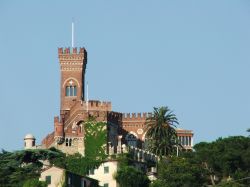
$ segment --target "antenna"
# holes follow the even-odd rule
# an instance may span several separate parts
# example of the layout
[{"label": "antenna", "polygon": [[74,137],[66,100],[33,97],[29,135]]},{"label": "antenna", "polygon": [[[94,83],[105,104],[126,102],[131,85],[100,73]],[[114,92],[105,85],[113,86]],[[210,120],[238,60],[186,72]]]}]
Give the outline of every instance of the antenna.
[{"label": "antenna", "polygon": [[74,48],[74,18],[72,18],[72,48]]},{"label": "antenna", "polygon": [[87,109],[87,113],[88,111],[88,104],[89,100],[88,95],[89,97],[88,90],[88,83],[87,81],[86,90],[86,95]]}]

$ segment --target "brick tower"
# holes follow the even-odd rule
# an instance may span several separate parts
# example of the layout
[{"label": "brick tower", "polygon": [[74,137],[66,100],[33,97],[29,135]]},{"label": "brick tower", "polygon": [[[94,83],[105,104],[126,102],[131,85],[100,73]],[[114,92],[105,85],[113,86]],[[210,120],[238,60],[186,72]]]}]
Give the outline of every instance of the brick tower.
[{"label": "brick tower", "polygon": [[[98,121],[106,123],[107,136],[106,151],[115,153],[116,151],[121,150],[122,143],[135,147],[143,147],[147,144],[144,144],[146,135],[145,121],[151,114],[143,113],[122,115],[122,113],[112,111],[112,107],[111,102],[107,102],[95,100],[85,100],[84,96],[85,76],[87,61],[87,53],[85,48],[58,48],[58,55],[60,66],[61,79],[60,90],[60,116],[54,117],[54,131],[45,137],[42,142],[42,147],[47,148],[54,147],[68,154],[80,153],[80,154],[84,155],[85,149],[84,141],[85,135],[85,123],[89,118],[90,116],[95,118]],[[193,143],[193,132],[182,129],[177,129],[177,133],[180,142],[181,142],[185,149],[192,149]]]},{"label": "brick tower", "polygon": [[85,73],[87,61],[87,54],[86,50],[82,47],[78,52],[77,48],[73,48],[72,52],[69,48],[59,48],[58,50],[58,54],[60,66],[61,76],[61,111],[70,110],[71,106],[73,105],[74,101],[78,101],[80,100],[84,101],[84,91]]}]

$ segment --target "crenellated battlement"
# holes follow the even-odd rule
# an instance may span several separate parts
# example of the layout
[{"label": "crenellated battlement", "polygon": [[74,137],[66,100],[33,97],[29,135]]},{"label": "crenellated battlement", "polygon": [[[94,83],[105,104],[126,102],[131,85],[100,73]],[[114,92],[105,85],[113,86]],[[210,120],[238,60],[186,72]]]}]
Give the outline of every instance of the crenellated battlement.
[{"label": "crenellated battlement", "polygon": [[85,54],[86,53],[86,49],[84,48],[80,48],[74,47],[76,48],[65,47],[67,48],[58,48],[58,53],[59,55],[68,54]]},{"label": "crenellated battlement", "polygon": [[153,116],[152,115],[152,113],[123,113],[122,118],[123,121],[135,121],[144,120],[145,122],[146,118]]},{"label": "crenellated battlement", "polygon": [[89,100],[88,102],[86,101],[83,102],[83,107],[84,105],[85,110],[94,111],[110,111],[112,110],[112,106],[111,102],[102,101],[94,100]]},{"label": "crenellated battlement", "polygon": [[114,111],[108,113],[108,120],[112,122],[117,122],[122,120],[122,114],[118,112],[112,112]]},{"label": "crenellated battlement", "polygon": [[109,102],[103,101],[103,102],[95,100],[89,100],[88,102],[86,101],[77,101],[70,109],[70,116],[71,116],[80,111],[110,111],[112,110],[112,106],[111,102]]}]

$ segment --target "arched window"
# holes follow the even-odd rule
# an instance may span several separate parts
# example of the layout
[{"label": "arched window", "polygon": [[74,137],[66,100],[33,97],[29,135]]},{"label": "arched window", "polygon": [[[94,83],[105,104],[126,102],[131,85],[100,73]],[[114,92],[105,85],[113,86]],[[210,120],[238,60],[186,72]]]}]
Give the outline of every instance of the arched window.
[{"label": "arched window", "polygon": [[130,146],[137,147],[137,137],[134,135],[130,133],[128,134],[127,134],[126,138],[125,138],[127,142],[128,145]]},{"label": "arched window", "polygon": [[72,144],[72,139],[69,139],[69,146],[73,145]]},{"label": "arched window", "polygon": [[77,96],[77,87],[75,86],[66,86],[66,91],[65,89],[66,96]]}]

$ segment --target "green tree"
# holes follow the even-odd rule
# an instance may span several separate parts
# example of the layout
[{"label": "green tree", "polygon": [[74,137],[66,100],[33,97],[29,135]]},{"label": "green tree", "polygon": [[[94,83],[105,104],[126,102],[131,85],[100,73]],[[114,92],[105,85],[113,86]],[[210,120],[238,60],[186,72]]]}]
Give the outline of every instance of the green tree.
[{"label": "green tree", "polygon": [[12,152],[8,152],[3,150],[0,153],[0,186],[13,187],[18,187],[23,186],[24,182],[33,179],[37,179],[40,175],[41,169],[43,164],[40,162],[43,160],[52,160],[64,156],[64,154],[58,151],[52,150],[25,150]]},{"label": "green tree", "polygon": [[125,167],[121,167],[117,172],[114,177],[117,181],[118,182],[120,187],[145,187],[149,186],[150,181],[149,180],[146,175],[142,172],[136,169],[135,167],[131,166],[123,166]]},{"label": "green tree", "polygon": [[193,161],[186,158],[176,157],[172,157],[170,158],[161,160],[158,165],[158,179],[152,183],[151,187],[200,187],[204,185],[206,181],[206,171],[197,163],[193,162]]},{"label": "green tree", "polygon": [[175,152],[176,147],[178,144],[177,138],[177,134],[175,128],[177,123],[178,125],[178,121],[176,117],[168,107],[161,107],[159,108],[154,108],[154,110],[152,116],[147,118],[146,121],[146,131],[147,145],[147,149],[151,152],[161,157],[170,155]]},{"label": "green tree", "polygon": [[[231,136],[233,137],[220,138],[213,142],[209,143],[202,142],[194,146],[195,152],[193,153],[196,160],[200,162],[201,166],[203,166],[208,172],[210,176],[211,184],[219,183],[225,181],[229,178],[232,178],[233,181],[237,181],[240,185],[250,186],[250,179],[246,180],[241,179],[250,176],[250,138],[242,136]],[[212,180],[214,175],[218,179],[215,181]]]},{"label": "green tree", "polygon": [[26,180],[23,186],[24,187],[47,187],[47,186],[46,182],[40,181],[36,178],[37,179],[30,179]]}]

